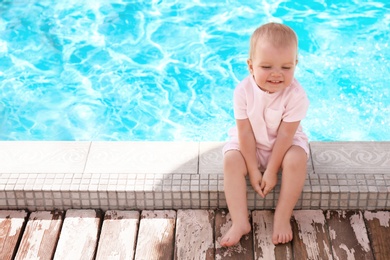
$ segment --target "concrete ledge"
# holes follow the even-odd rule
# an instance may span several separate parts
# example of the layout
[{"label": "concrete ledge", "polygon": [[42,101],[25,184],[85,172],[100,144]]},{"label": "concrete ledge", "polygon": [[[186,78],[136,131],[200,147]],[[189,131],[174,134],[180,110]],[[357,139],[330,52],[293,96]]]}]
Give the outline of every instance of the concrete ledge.
[{"label": "concrete ledge", "polygon": [[[39,142],[8,141],[0,143],[0,209],[13,209],[44,210],[78,208],[123,209],[145,209],[226,208],[223,184],[221,142],[56,142]],[[311,142],[311,156],[308,162],[308,175],[302,195],[296,207],[298,209],[390,209],[390,142]],[[275,207],[280,188],[279,183],[272,193],[263,199],[252,190],[248,182],[248,205],[250,209],[270,209]]]}]

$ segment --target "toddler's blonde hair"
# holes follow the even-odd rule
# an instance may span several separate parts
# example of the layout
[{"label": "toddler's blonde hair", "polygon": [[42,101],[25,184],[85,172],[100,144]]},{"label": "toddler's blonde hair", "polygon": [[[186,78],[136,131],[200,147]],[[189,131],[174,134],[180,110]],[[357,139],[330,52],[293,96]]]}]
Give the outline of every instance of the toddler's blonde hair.
[{"label": "toddler's blonde hair", "polygon": [[295,32],[289,27],[285,25],[278,23],[271,22],[263,25],[257,28],[253,33],[250,40],[249,59],[253,59],[256,51],[256,47],[259,41],[266,40],[273,43],[277,47],[284,47],[294,43],[297,48],[298,46],[298,39]]}]

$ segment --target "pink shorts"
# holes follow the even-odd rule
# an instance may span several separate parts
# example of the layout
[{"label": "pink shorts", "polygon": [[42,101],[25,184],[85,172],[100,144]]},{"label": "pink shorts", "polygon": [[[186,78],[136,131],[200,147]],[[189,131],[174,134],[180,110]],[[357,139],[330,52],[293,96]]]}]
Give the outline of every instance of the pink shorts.
[{"label": "pink shorts", "polygon": [[[262,172],[266,169],[270,155],[271,155],[271,150],[266,150],[257,148],[256,151],[256,155],[258,163],[258,167],[259,167]],[[232,138],[232,140],[231,140],[225,144],[222,150],[223,154],[230,150],[240,150],[239,147],[239,143],[237,138]],[[307,156],[308,159],[309,157],[309,146],[306,140],[302,140],[299,138],[294,138],[293,141],[293,145],[295,145],[301,147],[306,152]]]}]

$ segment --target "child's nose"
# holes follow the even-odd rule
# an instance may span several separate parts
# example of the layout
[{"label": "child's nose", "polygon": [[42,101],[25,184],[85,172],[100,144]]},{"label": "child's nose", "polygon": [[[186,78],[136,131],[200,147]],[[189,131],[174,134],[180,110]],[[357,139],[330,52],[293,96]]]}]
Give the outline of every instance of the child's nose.
[{"label": "child's nose", "polygon": [[272,76],[276,77],[281,75],[281,71],[280,71],[276,69],[277,70],[275,70],[271,72],[271,76]]}]

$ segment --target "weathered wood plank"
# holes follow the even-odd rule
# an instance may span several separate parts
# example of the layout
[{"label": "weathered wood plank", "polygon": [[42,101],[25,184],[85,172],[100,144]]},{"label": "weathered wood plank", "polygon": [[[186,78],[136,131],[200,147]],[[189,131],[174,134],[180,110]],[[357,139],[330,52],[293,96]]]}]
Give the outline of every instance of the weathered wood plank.
[{"label": "weathered wood plank", "polygon": [[204,259],[209,260],[214,259],[215,255],[214,240],[213,234],[215,213],[211,210],[179,210],[177,213],[177,225],[175,238],[176,238],[174,259],[178,260],[187,259]]},{"label": "weathered wood plank", "polygon": [[294,259],[320,260],[333,259],[331,251],[330,240],[329,242],[328,235],[326,226],[325,216],[321,210],[300,210],[298,211],[294,211],[293,215],[294,219],[292,227],[293,227],[293,247]]},{"label": "weathered wood plank", "polygon": [[363,214],[359,211],[343,211],[340,210],[336,211],[327,211],[326,215],[332,247],[333,252],[333,256],[337,259],[371,260],[374,260],[373,253],[371,250],[370,243],[364,221]]},{"label": "weathered wood plank", "polygon": [[97,251],[96,259],[106,260],[107,259],[133,259],[134,257],[137,234],[140,215],[138,211],[106,211],[99,240],[99,245]]},{"label": "weathered wood plank", "polygon": [[72,210],[67,211],[54,257],[54,259],[70,259],[68,260],[81,259],[86,260],[93,259],[95,254],[101,217],[101,212],[93,210]]},{"label": "weathered wood plank", "polygon": [[173,210],[160,210],[150,211],[144,210],[141,214],[141,218],[137,243],[135,257],[135,259],[141,260],[146,259],[150,260],[157,259],[172,259],[174,250],[174,234],[176,218],[176,212]]},{"label": "weathered wood plank", "polygon": [[17,260],[28,259],[38,259],[42,260],[47,259],[53,259],[54,254],[62,224],[63,218],[63,211],[39,211],[37,212],[33,212],[31,213],[28,221],[15,259]]},{"label": "weathered wood plank", "polygon": [[267,260],[272,259],[289,260],[293,259],[292,248],[291,242],[286,244],[283,244],[275,246],[272,242],[273,226],[273,221],[274,215],[272,211],[268,210],[261,211],[253,211],[252,214],[253,231],[254,237],[254,255],[255,259]]},{"label": "weathered wood plank", "polygon": [[389,259],[390,255],[390,211],[380,211],[376,212],[364,211],[364,217],[366,221],[369,235],[372,242],[372,246],[374,254],[376,260],[385,260]]},{"label": "weathered wood plank", "polygon": [[12,211],[4,210],[0,210],[0,259],[3,260],[13,259],[15,255],[17,250],[16,246],[21,236],[21,231],[25,223],[27,215],[27,212],[23,211],[11,210]]},{"label": "weathered wood plank", "polygon": [[230,228],[232,224],[230,213],[227,212],[227,210],[217,210],[215,218],[215,228],[216,246],[215,259],[236,259],[240,260],[253,259],[253,235],[252,231],[248,234],[242,237],[240,241],[236,246],[230,247],[221,247],[220,242],[222,238]]}]

